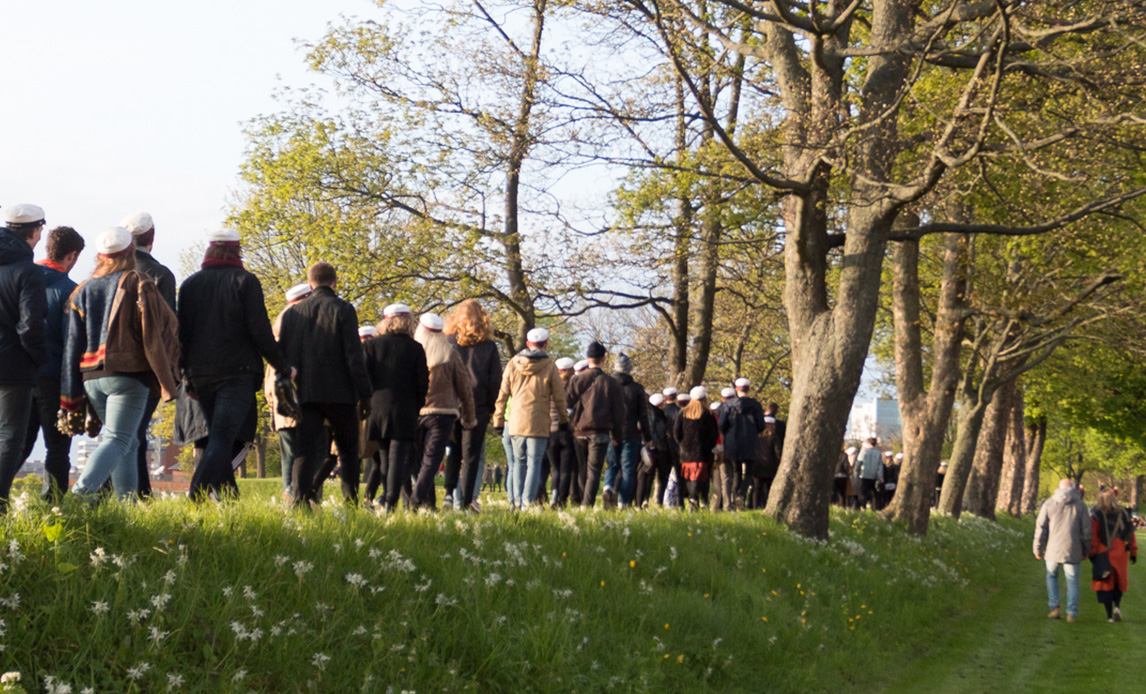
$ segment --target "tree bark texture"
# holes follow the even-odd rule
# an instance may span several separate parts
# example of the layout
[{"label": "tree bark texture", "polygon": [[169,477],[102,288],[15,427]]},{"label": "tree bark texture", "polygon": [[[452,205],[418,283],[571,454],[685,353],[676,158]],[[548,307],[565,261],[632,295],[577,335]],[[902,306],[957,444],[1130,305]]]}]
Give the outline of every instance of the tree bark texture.
[{"label": "tree bark texture", "polygon": [[1015,390],[1014,382],[1010,381],[998,389],[987,406],[973,459],[973,464],[965,492],[963,507],[966,512],[991,520],[995,520],[995,504],[997,499],[1010,410]]},{"label": "tree bark texture", "polygon": [[1132,478],[1129,493],[1129,502],[1133,510],[1138,511],[1142,496],[1144,487],[1146,485],[1146,475],[1137,475]]},{"label": "tree bark texture", "polygon": [[1024,476],[1022,498],[1020,509],[1021,515],[1029,515],[1038,512],[1038,499],[1041,464],[1041,458],[1046,438],[1047,424],[1044,418],[1028,426],[1026,439],[1028,448],[1026,460],[1026,468]]},{"label": "tree bark texture", "polygon": [[1022,388],[1016,387],[1010,409],[1006,416],[1006,433],[1003,456],[1003,464],[996,507],[996,511],[1017,517],[1022,515],[1022,499],[1025,479],[1027,451],[1026,430],[1024,423],[1024,397]]}]

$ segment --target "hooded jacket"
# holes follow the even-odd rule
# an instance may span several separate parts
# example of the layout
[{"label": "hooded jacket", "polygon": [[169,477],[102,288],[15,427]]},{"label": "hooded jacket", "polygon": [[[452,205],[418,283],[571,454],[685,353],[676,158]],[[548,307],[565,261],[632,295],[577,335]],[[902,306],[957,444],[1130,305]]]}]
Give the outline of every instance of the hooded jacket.
[{"label": "hooded jacket", "polygon": [[424,404],[420,411],[420,415],[452,415],[460,418],[463,427],[473,427],[476,423],[472,385],[468,371],[456,349],[451,349],[449,361],[430,368],[429,385]]},{"label": "hooded jacket", "polygon": [[0,226],[0,385],[34,384],[40,368],[50,359],[44,337],[44,323],[47,307],[43,272],[33,263],[33,250],[21,236]]},{"label": "hooded jacket", "polygon": [[[527,348],[512,358],[505,368],[493,416],[494,428],[507,427],[510,436],[539,437],[548,438],[550,433],[550,402],[555,403],[561,425],[569,422],[563,385],[557,367],[544,351]],[[505,419],[505,411],[510,397],[512,401],[508,424]]]},{"label": "hooded jacket", "polygon": [[621,441],[624,435],[625,403],[623,390],[615,378],[605,373],[598,367],[593,366],[571,378],[566,391],[568,404],[572,411],[572,427],[576,436],[589,436],[594,434],[609,433],[614,441]]},{"label": "hooded jacket", "polygon": [[1089,513],[1077,490],[1060,488],[1041,506],[1036,522],[1033,543],[1033,551],[1048,562],[1063,563],[1077,563],[1090,554],[1092,535],[1092,526]]},{"label": "hooded jacket", "polygon": [[763,408],[755,399],[745,396],[739,396],[727,400],[720,409],[719,424],[722,436],[725,456],[727,460],[735,462],[755,462],[759,453],[759,434],[764,431],[765,425]]},{"label": "hooded jacket", "polygon": [[44,334],[48,355],[48,360],[41,369],[38,378],[44,380],[60,381],[61,376],[62,360],[65,344],[67,321],[66,309],[68,300],[77,285],[66,272],[54,268],[42,262],[39,266],[42,272],[46,288],[46,312],[44,324]]},{"label": "hooded jacket", "polygon": [[624,373],[614,373],[613,376],[621,386],[625,409],[623,431],[624,438],[631,438],[639,436],[646,445],[651,439],[651,434],[649,430],[648,403],[644,387],[634,380],[630,374]]},{"label": "hooded jacket", "polygon": [[873,447],[864,447],[858,457],[856,464],[858,476],[864,479],[875,480],[884,480],[885,470],[880,450]]}]

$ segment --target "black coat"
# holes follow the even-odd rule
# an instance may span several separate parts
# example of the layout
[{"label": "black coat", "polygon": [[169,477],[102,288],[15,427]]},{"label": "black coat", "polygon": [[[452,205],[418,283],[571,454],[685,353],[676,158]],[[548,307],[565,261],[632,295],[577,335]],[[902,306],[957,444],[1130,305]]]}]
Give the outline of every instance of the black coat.
[{"label": "black coat", "polygon": [[679,446],[679,458],[682,463],[712,463],[714,459],[713,449],[718,444],[719,434],[717,419],[710,412],[706,411],[697,420],[689,419],[682,415],[678,416],[673,426],[673,436]]},{"label": "black coat", "polygon": [[[785,423],[779,420],[766,424],[759,438],[759,455],[753,468],[753,476],[763,478],[774,478],[777,474],[782,457],[785,429]],[[846,461],[846,454],[843,455]]]},{"label": "black coat", "polygon": [[492,340],[466,346],[458,346],[451,335],[457,351],[468,371],[473,389],[475,413],[479,419],[490,416],[496,402],[501,383],[503,370],[497,345]]},{"label": "black coat", "polygon": [[143,275],[153,279],[162,298],[166,301],[174,312],[176,308],[176,289],[175,276],[171,270],[154,259],[149,252],[137,249],[135,253],[136,263],[136,270]]},{"label": "black coat", "polygon": [[724,452],[726,460],[737,462],[756,461],[759,454],[759,436],[765,427],[763,407],[753,398],[742,396],[732,398],[724,402],[720,410],[719,426],[723,439]]},{"label": "black coat", "polygon": [[256,276],[240,267],[221,266],[206,268],[192,275],[181,286],[178,304],[178,314],[184,374],[189,378],[220,378],[249,375],[260,385],[264,374],[263,358],[278,372],[289,372],[289,366],[275,342],[265,305],[262,287]]},{"label": "black coat", "polygon": [[300,404],[315,403],[352,404],[371,397],[371,382],[365,366],[362,342],[358,334],[358,315],[352,305],[338,297],[331,287],[318,286],[309,297],[294,305],[282,315],[279,343],[285,358],[298,372],[296,380]]},{"label": "black coat", "polygon": [[640,436],[643,443],[648,443],[651,439],[648,416],[648,403],[644,388],[628,374],[614,373],[613,377],[620,383],[624,400],[625,412],[623,428],[623,437],[628,438]]},{"label": "black coat", "polygon": [[368,340],[365,344],[365,361],[370,380],[374,388],[367,437],[375,441],[388,440],[415,441],[420,408],[424,406],[429,384],[429,373],[423,346],[408,335],[389,333]]},{"label": "black coat", "polygon": [[669,445],[670,434],[669,431],[670,424],[667,415],[660,407],[648,407],[649,426],[651,437],[651,443],[654,450],[661,451],[666,453],[670,450]]},{"label": "black coat", "polygon": [[33,263],[33,250],[22,237],[0,226],[0,385],[33,384],[41,367],[48,361],[49,355],[44,336],[44,323],[46,312],[46,290],[42,270]]}]

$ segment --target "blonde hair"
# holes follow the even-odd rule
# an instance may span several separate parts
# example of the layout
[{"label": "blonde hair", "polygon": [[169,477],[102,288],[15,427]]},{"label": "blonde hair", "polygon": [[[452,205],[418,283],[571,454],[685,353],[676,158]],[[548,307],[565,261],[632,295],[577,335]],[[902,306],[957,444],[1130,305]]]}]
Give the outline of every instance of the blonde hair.
[{"label": "blonde hair", "polygon": [[1108,490],[1099,493],[1097,496],[1095,507],[1104,513],[1109,514],[1116,514],[1121,515],[1122,510],[1113,491]]},{"label": "blonde hair", "polygon": [[419,324],[415,333],[415,340],[425,348],[427,367],[431,369],[436,366],[447,363],[450,359],[454,349],[452,345],[443,333],[428,330],[423,326]]},{"label": "blonde hair", "polygon": [[454,335],[459,346],[469,346],[493,339],[493,331],[487,313],[478,301],[474,299],[467,299],[459,304],[446,318],[444,333],[448,335]]},{"label": "blonde hair", "polygon": [[410,314],[399,314],[392,316],[386,317],[376,326],[379,334],[401,334],[413,336],[415,324],[413,318]]},{"label": "blonde hair", "polygon": [[697,420],[701,418],[703,414],[709,411],[709,401],[706,396],[705,398],[695,399],[690,400],[687,406],[682,410],[681,415],[687,419],[693,420]]},{"label": "blonde hair", "polygon": [[91,280],[107,276],[122,271],[133,271],[137,267],[134,252],[134,246],[131,251],[111,256],[101,254],[97,255],[96,267],[90,277],[75,288],[69,297],[69,300],[77,295],[84,286]]}]

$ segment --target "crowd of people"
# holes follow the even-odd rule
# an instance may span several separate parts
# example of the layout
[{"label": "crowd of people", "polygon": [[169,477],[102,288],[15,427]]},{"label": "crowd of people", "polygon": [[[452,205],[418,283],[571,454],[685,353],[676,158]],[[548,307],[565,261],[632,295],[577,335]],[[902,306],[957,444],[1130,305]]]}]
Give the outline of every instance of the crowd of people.
[{"label": "crowd of people", "polygon": [[[177,288],[174,274],[151,255],[157,229],[149,213],[136,213],[95,237],[96,264],[91,276],[78,284],[68,276],[87,244],[73,228],[61,226],[47,231],[44,211],[33,204],[6,207],[0,235],[0,503],[6,507],[13,480],[42,430],[46,448],[44,496],[54,499],[69,491],[70,436],[103,432],[71,492],[91,498],[108,489],[121,497],[150,496],[150,472],[146,463],[147,429],[160,401],[176,400],[176,441],[195,445],[197,461],[188,493],[195,500],[238,494],[234,471],[254,437],[258,415],[255,396],[262,385],[282,452],[284,496],[299,508],[318,503],[324,481],[336,472],[345,501],[356,504],[364,481],[366,502],[387,513],[398,507],[433,510],[438,504],[435,476],[444,469],[445,505],[474,510],[484,476],[486,432],[498,434],[506,451],[505,490],[513,509],[574,505],[616,507],[659,505],[734,510],[764,506],[779,465],[785,429],[774,402],[765,406],[751,396],[751,382],[741,377],[712,399],[704,386],[650,393],[633,378],[631,358],[617,353],[606,371],[607,349],[594,341],[581,360],[549,357],[549,331],[534,327],[526,337],[526,347],[503,365],[488,315],[477,300],[463,301],[445,318],[429,312],[416,318],[403,302],[387,305],[378,324],[361,325],[356,308],[337,294],[337,269],[322,261],[309,266],[306,281],[286,292],[286,308],[272,322],[259,279],[243,267],[240,234],[227,229],[210,233],[201,267]],[[45,240],[46,257],[34,262],[34,249]]]}]

